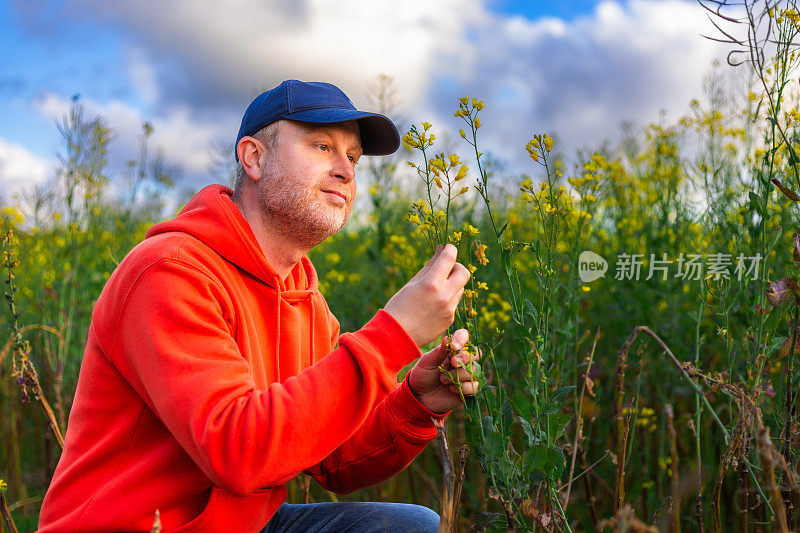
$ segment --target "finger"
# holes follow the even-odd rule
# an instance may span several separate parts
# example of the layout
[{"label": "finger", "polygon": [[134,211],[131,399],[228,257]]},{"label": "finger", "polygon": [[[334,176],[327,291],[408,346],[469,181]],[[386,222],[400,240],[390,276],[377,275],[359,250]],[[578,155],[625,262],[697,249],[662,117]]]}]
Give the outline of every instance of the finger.
[{"label": "finger", "polygon": [[467,349],[463,349],[457,354],[452,357],[451,362],[452,366],[457,367],[464,366],[469,362],[476,363],[480,361],[481,354],[476,346],[476,351],[479,353],[470,353]]},{"label": "finger", "polygon": [[470,363],[475,363],[479,361],[478,357],[472,354],[469,354],[467,351],[463,350],[452,357],[450,363],[453,368],[458,368],[467,366]]},{"label": "finger", "polygon": [[456,380],[464,383],[472,381],[472,375],[467,368],[461,367],[463,368],[458,368],[453,372],[444,373],[440,375],[440,379],[442,383],[449,384],[455,384]]},{"label": "finger", "polygon": [[460,392],[458,387],[452,384],[449,388],[453,394],[468,396],[476,395],[479,390],[479,384],[475,381],[463,383]]},{"label": "finger", "polygon": [[476,381],[471,381],[467,382],[463,382],[461,386],[461,390],[462,394],[467,395],[475,395],[479,390],[479,383]]},{"label": "finger", "polygon": [[452,335],[450,345],[453,350],[457,352],[461,351],[467,343],[469,338],[469,332],[465,329],[462,328],[455,331]]},{"label": "finger", "polygon": [[457,250],[455,246],[449,243],[441,250],[433,263],[426,272],[427,275],[432,275],[436,279],[448,279],[448,278],[456,263],[457,254]]},{"label": "finger", "polygon": [[426,263],[422,268],[411,280],[412,281],[417,280],[422,277],[427,273],[431,266],[436,260],[439,256],[443,248],[442,245],[438,245],[436,250],[434,254]]},{"label": "finger", "polygon": [[459,263],[454,262],[451,268],[451,270],[447,279],[451,287],[464,287],[470,278],[471,275],[468,269]]},{"label": "finger", "polygon": [[417,363],[427,369],[437,369],[447,357],[449,353],[444,344],[440,344],[433,349],[423,354]]}]

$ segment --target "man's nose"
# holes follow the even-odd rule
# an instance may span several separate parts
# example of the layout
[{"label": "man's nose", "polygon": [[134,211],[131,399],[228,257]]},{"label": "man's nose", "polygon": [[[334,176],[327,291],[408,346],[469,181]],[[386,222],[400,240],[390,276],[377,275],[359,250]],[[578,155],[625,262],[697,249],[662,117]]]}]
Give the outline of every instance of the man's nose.
[{"label": "man's nose", "polygon": [[331,172],[338,178],[346,182],[352,181],[355,177],[355,166],[353,162],[351,162],[347,154],[342,154],[336,158],[336,163]]}]

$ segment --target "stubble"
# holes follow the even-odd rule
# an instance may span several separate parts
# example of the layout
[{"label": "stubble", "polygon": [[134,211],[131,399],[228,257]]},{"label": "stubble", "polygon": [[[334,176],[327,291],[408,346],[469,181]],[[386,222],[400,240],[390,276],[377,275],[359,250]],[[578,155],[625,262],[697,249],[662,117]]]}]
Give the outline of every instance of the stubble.
[{"label": "stubble", "polygon": [[344,207],[334,206],[323,199],[321,190],[314,184],[304,187],[293,184],[291,180],[283,179],[283,170],[279,162],[271,162],[266,167],[258,184],[258,200],[262,213],[262,224],[272,228],[288,239],[309,250],[343,228],[350,214],[352,207],[352,198],[348,200]]}]

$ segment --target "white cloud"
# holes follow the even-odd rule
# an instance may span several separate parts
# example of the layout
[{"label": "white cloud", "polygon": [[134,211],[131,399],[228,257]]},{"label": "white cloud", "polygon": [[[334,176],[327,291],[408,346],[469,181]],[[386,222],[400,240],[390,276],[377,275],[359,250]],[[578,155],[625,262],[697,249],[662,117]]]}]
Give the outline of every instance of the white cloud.
[{"label": "white cloud", "polygon": [[358,104],[368,83],[381,73],[393,75],[405,100],[415,103],[429,92],[433,74],[451,71],[448,60],[466,45],[465,26],[485,14],[480,0],[410,0],[400,3],[378,2],[370,0],[323,0],[246,2],[242,0],[178,0],[167,2],[152,0],[127,0],[110,3],[99,0],[71,0],[75,10],[108,19],[131,30],[140,46],[148,50],[148,55],[175,67],[161,69],[161,95],[166,100],[189,98],[209,106],[224,104],[245,106],[257,90],[271,87],[287,77],[329,81],[341,86]]},{"label": "white cloud", "polygon": [[148,60],[144,51],[139,47],[132,47],[127,50],[127,69],[129,78],[145,102],[149,104],[154,104],[159,100],[160,93],[156,71],[151,61]]},{"label": "white cloud", "polygon": [[435,92],[414,120],[428,119],[457,128],[457,120],[452,119],[457,97],[468,94],[485,100],[483,148],[513,162],[515,168],[531,169],[523,146],[533,133],[556,132],[560,148],[568,157],[578,148],[599,146],[603,141],[617,139],[621,121],[629,120],[640,126],[660,120],[660,110],[667,110],[667,123],[674,123],[684,113],[691,98],[702,96],[702,80],[710,72],[714,58],[725,57],[725,46],[705,39],[700,35],[715,33],[704,11],[697,3],[682,0],[635,0],[625,3],[607,0],[597,6],[593,13],[570,21],[548,18],[529,20],[519,16],[488,16],[478,28],[470,49],[463,53],[473,58],[468,68],[461,70],[457,78]]},{"label": "white cloud", "polygon": [[43,182],[52,173],[54,162],[43,159],[30,152],[24,147],[18,144],[4,139],[0,139],[0,187],[2,187],[2,196],[7,199],[24,188]]},{"label": "white cloud", "polygon": [[[702,38],[700,34],[715,34],[701,7],[691,0],[605,0],[591,13],[569,21],[551,17],[530,20],[523,17],[493,14],[487,10],[488,0],[410,0],[401,4],[368,0],[267,0],[256,2],[241,0],[122,0],[111,3],[101,0],[66,0],[64,10],[93,17],[125,30],[129,51],[125,59],[131,84],[148,107],[147,114],[122,101],[99,104],[86,99],[89,111],[103,114],[116,132],[126,158],[132,157],[143,120],[151,119],[155,128],[154,144],[163,147],[170,162],[182,164],[188,171],[207,172],[211,143],[233,140],[243,110],[258,90],[271,87],[287,77],[334,82],[343,88],[359,107],[366,107],[365,89],[379,72],[394,75],[403,111],[415,121],[426,120],[458,128],[452,116],[458,97],[469,93],[485,100],[483,148],[515,163],[527,163],[522,147],[533,132],[557,132],[564,153],[618,136],[618,123],[629,119],[640,125],[659,120],[659,110],[668,110],[668,121],[676,121],[692,97],[700,96],[703,76],[709,71],[713,58],[725,56],[725,46]],[[54,104],[44,99],[38,107],[44,113]]]}]

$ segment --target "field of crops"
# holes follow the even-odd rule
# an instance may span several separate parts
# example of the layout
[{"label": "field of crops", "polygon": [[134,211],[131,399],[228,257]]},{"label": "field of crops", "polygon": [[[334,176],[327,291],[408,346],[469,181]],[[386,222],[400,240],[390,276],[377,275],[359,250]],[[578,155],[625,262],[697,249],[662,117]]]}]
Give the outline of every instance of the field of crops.
[{"label": "field of crops", "polygon": [[[481,110],[493,104],[470,94],[452,103],[452,113],[464,123],[444,144],[439,125],[422,122],[409,127],[400,154],[360,164],[362,211],[339,233],[311,251],[322,290],[345,332],[360,328],[419,269],[438,244],[453,243],[472,274],[453,328],[466,327],[484,362],[472,370],[483,390],[447,419],[451,463],[443,466],[442,447],[433,442],[407,470],[386,483],[342,497],[322,490],[303,476],[290,483],[290,501],[373,500],[415,502],[435,508],[456,531],[650,531],[797,531],[800,526],[800,418],[797,405],[800,302],[800,97],[796,45],[800,14],[788,9],[756,13],[740,27],[740,43],[757,61],[711,68],[705,90],[677,123],[657,123],[627,135],[620,144],[576,155],[561,152],[557,132],[535,132],[518,144],[531,158],[527,175],[512,175],[481,149],[482,134],[494,125],[481,122]],[[78,100],[59,126],[64,142],[57,179],[2,207],[6,329],[0,360],[0,502],[21,531],[34,531],[40,503],[59,456],[93,304],[114,267],[154,223],[173,214],[186,196],[175,189],[170,171],[148,156],[149,124],[142,127],[140,156],[113,188],[106,169],[106,148],[113,125],[87,115]]]}]

